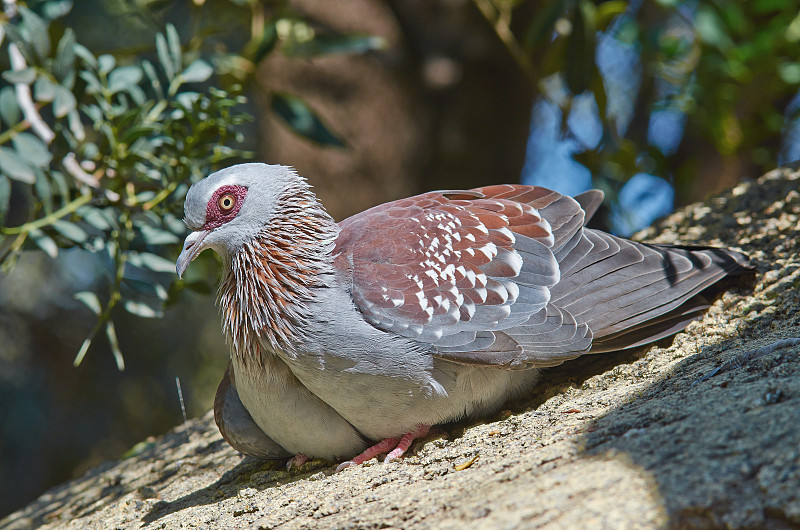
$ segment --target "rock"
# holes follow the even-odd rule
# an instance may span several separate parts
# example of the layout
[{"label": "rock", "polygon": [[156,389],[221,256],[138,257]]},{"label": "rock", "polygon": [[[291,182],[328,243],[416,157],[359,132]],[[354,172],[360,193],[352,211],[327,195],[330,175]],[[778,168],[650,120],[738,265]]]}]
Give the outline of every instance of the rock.
[{"label": "rock", "polygon": [[140,454],[90,470],[84,476],[50,490],[28,506],[0,521],[1,528],[175,528],[195,525],[209,528],[514,527],[741,527],[780,528],[800,525],[800,348],[795,346],[774,352],[695,384],[702,375],[742,353],[800,333],[800,171],[785,167],[743,184],[719,197],[682,209],[639,236],[660,243],[715,244],[747,252],[758,266],[760,276],[754,291],[737,287],[720,298],[705,317],[669,342],[635,352],[589,356],[546,371],[537,393],[486,422],[451,427],[415,446],[412,456],[388,465],[374,462],[333,474],[334,465],[314,460],[288,473],[281,463],[264,463],[242,458],[221,439],[210,415],[193,420],[146,446]]}]

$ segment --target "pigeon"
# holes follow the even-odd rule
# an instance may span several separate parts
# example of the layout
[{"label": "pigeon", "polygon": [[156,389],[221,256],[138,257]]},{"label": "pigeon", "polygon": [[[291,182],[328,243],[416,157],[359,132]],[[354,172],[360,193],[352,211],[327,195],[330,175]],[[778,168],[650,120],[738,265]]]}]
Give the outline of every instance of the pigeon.
[{"label": "pigeon", "polygon": [[435,191],[382,204],[336,223],[318,200],[307,181],[289,166],[248,163],[221,169],[191,186],[185,200],[185,222],[190,230],[176,264],[178,277],[204,249],[211,249],[223,259],[217,303],[230,352],[230,363],[215,396],[215,420],[224,439],[240,453],[263,459],[288,459],[297,464],[314,457],[357,465],[386,452],[386,462],[402,456],[415,439],[426,436],[431,426],[489,416],[511,399],[526,395],[539,380],[541,370],[583,355],[635,348],[673,335],[701,316],[718,281],[754,273],[745,254],[718,248],[637,243],[586,226],[602,202],[603,193],[594,189],[572,198],[542,187],[516,184],[493,185],[467,190]]}]

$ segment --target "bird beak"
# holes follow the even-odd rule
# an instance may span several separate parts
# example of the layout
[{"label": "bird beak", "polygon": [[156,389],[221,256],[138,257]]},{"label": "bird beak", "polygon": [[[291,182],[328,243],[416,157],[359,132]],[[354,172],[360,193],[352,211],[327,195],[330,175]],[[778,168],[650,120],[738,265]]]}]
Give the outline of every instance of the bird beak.
[{"label": "bird beak", "polygon": [[212,230],[199,230],[191,233],[186,237],[181,254],[179,256],[176,263],[176,270],[178,276],[180,279],[191,261],[207,247],[202,244],[204,239]]}]

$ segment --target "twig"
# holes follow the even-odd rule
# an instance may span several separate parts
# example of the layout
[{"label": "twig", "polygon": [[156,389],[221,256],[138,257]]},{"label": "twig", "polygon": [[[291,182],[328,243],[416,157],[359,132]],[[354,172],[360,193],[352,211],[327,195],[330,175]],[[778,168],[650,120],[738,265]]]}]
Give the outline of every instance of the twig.
[{"label": "twig", "polygon": [[525,50],[515,37],[510,27],[510,16],[505,16],[497,10],[489,0],[473,0],[484,17],[492,26],[494,30],[512,57],[529,80],[534,87],[539,80],[534,67]]},{"label": "twig", "polygon": [[76,180],[96,189],[99,184],[98,178],[84,171],[80,165],[74,153],[70,152],[62,160],[62,164],[69,174]]},{"label": "twig", "polygon": [[[15,83],[16,98],[19,106],[22,111],[25,118],[30,124],[33,131],[48,145],[54,140],[55,134],[40,116],[33,101],[30,86],[24,83]],[[12,70],[17,71],[23,70],[27,67],[27,63],[15,43],[9,43],[8,50]]]},{"label": "twig", "polygon": [[26,233],[36,228],[41,228],[49,225],[67,215],[76,211],[77,209],[91,201],[92,197],[92,193],[85,193],[61,208],[39,219],[19,226],[11,227],[0,227],[0,233],[8,235]]},{"label": "twig", "polygon": [[175,376],[175,381],[177,389],[181,410],[184,422],[184,431],[186,436],[186,440],[187,444],[190,441],[189,434],[188,422],[182,389],[179,377]]}]

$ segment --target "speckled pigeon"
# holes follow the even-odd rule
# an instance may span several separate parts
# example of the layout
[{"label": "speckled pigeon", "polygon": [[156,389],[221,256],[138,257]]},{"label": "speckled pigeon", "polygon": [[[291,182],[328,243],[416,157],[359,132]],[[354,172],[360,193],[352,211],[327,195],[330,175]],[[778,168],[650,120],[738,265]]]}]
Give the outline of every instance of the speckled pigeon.
[{"label": "speckled pigeon", "polygon": [[730,250],[635,243],[585,226],[603,199],[600,191],[590,191],[572,198],[538,186],[495,185],[464,191],[436,191],[376,206],[336,224],[315,196],[307,182],[290,167],[252,163],[233,166],[213,174],[190,187],[185,204],[185,222],[191,230],[176,264],[179,277],[202,250],[210,247],[224,259],[217,299],[232,358],[215,399],[215,417],[223,437],[240,452],[260,458],[316,457],[360,463],[382,452],[395,459],[433,425],[490,414],[511,398],[528,392],[539,377],[539,368],[557,365],[581,355],[637,347],[677,333],[709,307],[704,292],[724,277],[752,272],[746,256]]}]

